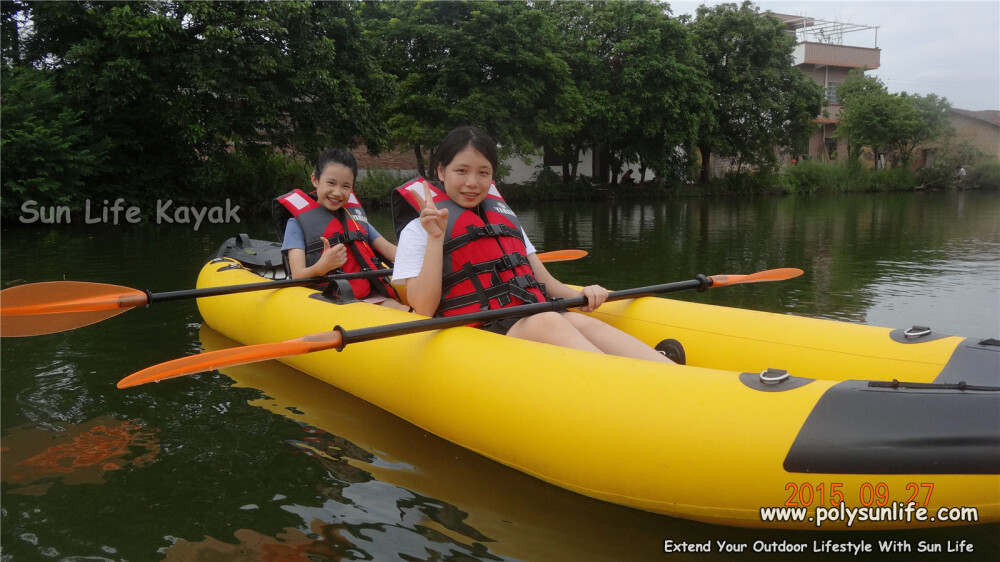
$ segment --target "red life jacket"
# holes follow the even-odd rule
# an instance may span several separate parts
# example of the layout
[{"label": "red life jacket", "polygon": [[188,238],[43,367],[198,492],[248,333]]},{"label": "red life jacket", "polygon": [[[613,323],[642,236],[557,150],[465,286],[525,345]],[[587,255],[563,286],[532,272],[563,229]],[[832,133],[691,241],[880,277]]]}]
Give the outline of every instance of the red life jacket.
[{"label": "red life jacket", "polygon": [[[365,213],[353,192],[346,204],[336,212],[331,212],[318,202],[314,193],[309,194],[297,189],[275,199],[272,205],[272,211],[279,239],[283,238],[287,220],[294,217],[305,235],[306,266],[316,264],[324,248],[321,237],[327,238],[331,246],[343,243],[347,249],[347,260],[340,270],[347,273],[384,268],[368,241],[368,221]],[[398,297],[387,276],[368,279],[355,279],[349,280],[355,298],[364,299],[374,292],[399,301]]]},{"label": "red life jacket", "polygon": [[[477,209],[467,209],[452,201],[442,189],[432,185],[432,198],[438,209],[449,208],[449,217],[444,239],[442,298],[435,315],[447,316],[517,305],[545,301],[544,289],[535,279],[527,258],[526,246],[521,226],[516,216],[500,195],[494,183],[486,197]],[[406,224],[418,217],[421,209],[413,194],[423,195],[423,179],[417,178],[398,187],[392,194],[392,209],[397,238]]]}]

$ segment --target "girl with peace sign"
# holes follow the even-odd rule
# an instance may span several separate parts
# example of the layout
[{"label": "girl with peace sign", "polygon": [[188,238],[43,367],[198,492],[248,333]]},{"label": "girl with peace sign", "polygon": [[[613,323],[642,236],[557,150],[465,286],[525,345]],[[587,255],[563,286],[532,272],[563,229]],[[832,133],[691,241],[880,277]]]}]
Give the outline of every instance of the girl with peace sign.
[{"label": "girl with peace sign", "polygon": [[[579,310],[588,312],[598,308],[608,296],[608,291],[597,284],[578,290],[565,285],[550,274],[538,258],[529,239],[493,184],[493,173],[498,164],[496,141],[476,127],[460,127],[451,131],[433,152],[432,164],[443,184],[443,190],[422,180],[408,182],[393,193],[393,210],[399,241],[392,282],[405,285],[407,301],[415,312],[426,316],[441,315],[446,316],[584,294],[589,304]],[[484,329],[518,338],[583,350],[665,362],[672,362],[663,355],[634,337],[591,317],[574,312],[545,312],[525,317],[494,321],[483,325]]]}]

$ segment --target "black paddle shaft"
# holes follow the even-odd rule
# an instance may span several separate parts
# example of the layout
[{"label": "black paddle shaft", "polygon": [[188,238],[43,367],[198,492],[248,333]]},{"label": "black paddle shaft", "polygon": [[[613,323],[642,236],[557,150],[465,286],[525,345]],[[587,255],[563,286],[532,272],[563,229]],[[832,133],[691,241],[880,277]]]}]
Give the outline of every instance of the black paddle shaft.
[{"label": "black paddle shaft", "polygon": [[[342,334],[342,343],[338,350],[342,350],[347,344],[403,335],[466,325],[473,323],[506,318],[521,317],[548,311],[562,311],[570,308],[584,306],[588,303],[586,297],[581,295],[575,297],[556,299],[543,302],[490,310],[449,317],[439,317],[400,323],[348,330],[338,325],[334,329]],[[712,286],[712,279],[703,275],[698,275],[695,279],[650,286],[622,290],[609,293],[607,301],[620,300],[688,290],[703,290]]]},{"label": "black paddle shaft", "polygon": [[380,269],[305,278],[293,278],[275,281],[213,287],[198,289],[192,289],[155,293],[146,292],[150,303],[192,298],[198,298],[247,292],[265,289],[301,286],[306,286],[338,280],[363,279],[391,275],[394,271],[390,269]]}]

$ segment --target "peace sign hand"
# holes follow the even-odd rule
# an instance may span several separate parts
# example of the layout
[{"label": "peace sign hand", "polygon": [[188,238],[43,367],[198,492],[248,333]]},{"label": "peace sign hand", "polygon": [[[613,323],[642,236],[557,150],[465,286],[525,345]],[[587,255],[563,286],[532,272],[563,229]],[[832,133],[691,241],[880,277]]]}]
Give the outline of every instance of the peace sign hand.
[{"label": "peace sign hand", "polygon": [[424,196],[422,197],[415,192],[413,194],[421,208],[420,219],[420,223],[430,237],[438,238],[443,236],[447,226],[449,209],[438,209],[433,201],[433,197],[428,183],[423,180],[423,186]]}]

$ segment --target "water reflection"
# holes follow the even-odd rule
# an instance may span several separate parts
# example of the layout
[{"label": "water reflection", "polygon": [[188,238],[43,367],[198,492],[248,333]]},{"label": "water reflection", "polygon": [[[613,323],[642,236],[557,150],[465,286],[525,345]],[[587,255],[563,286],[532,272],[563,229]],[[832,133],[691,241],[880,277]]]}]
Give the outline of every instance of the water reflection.
[{"label": "water reflection", "polygon": [[101,416],[81,424],[64,426],[59,432],[24,425],[5,433],[0,461],[2,480],[6,485],[5,493],[41,496],[57,481],[67,484],[103,484],[107,472],[118,470],[128,465],[142,466],[155,460],[161,449],[155,432],[129,420],[119,421],[107,416]]},{"label": "water reflection", "polygon": [[[623,508],[564,491],[455,446],[328,385],[277,364],[228,373],[241,388],[232,388],[227,377],[210,373],[126,393],[113,388],[119,378],[146,366],[198,351],[200,317],[192,301],[180,301],[137,310],[70,333],[2,341],[2,536],[4,557],[32,560],[44,557],[103,559],[399,559],[648,560],[663,557],[663,541],[847,540],[843,534],[776,532],[715,527]],[[972,336],[1000,336],[1000,193],[940,193],[768,198],[750,200],[688,199],[646,203],[517,205],[526,228],[539,250],[581,248],[591,252],[587,259],[549,265],[560,280],[622,288],[691,278],[697,273],[743,273],[780,266],[802,267],[807,273],[797,280],[676,294],[670,298],[899,327],[928,323],[937,331]],[[37,229],[4,231],[0,284],[61,279],[114,283],[158,292],[191,288],[206,257],[237,228],[259,238],[273,236],[267,220],[235,225],[211,225],[196,232],[177,227]],[[896,533],[850,533],[850,540],[972,540],[979,555],[997,553],[996,525]],[[383,208],[368,212],[379,231],[392,237],[391,221]],[[97,440],[93,455],[80,453]],[[15,465],[38,456],[40,464]]]},{"label": "water reflection", "polygon": [[[299,437],[286,441],[296,451],[317,460],[330,476],[317,484],[316,502],[281,502],[283,510],[297,514],[302,520],[299,530],[312,529],[314,541],[326,540],[315,529],[337,526],[337,540],[348,540],[353,548],[375,559],[466,557],[479,560],[520,559],[642,559],[662,551],[660,541],[641,538],[659,533],[665,520],[682,527],[699,525],[612,505],[562,490],[451,444],[357,398],[281,364],[269,362],[223,370],[241,386],[259,388],[265,396],[250,403],[297,422],[302,428]],[[198,334],[208,350],[236,344],[206,326]]]},{"label": "water reflection", "polygon": [[[540,205],[520,212],[527,231],[539,249],[581,247],[591,252],[587,260],[551,266],[560,278],[583,284],[597,282],[616,289],[690,278],[695,274],[744,273],[778,267],[800,267],[807,272],[802,278],[786,283],[747,286],[702,294],[679,294],[670,298],[900,327],[905,322],[881,313],[883,304],[899,297],[906,301],[913,288],[929,294],[943,289],[963,293],[958,299],[990,312],[972,316],[933,309],[924,323],[934,320],[950,333],[973,336],[997,335],[1000,303],[1000,196],[993,192],[975,193],[881,194],[851,194],[838,196],[765,198],[747,200],[706,198],[650,203],[631,202]],[[929,309],[924,302],[909,302],[905,305]]]}]

